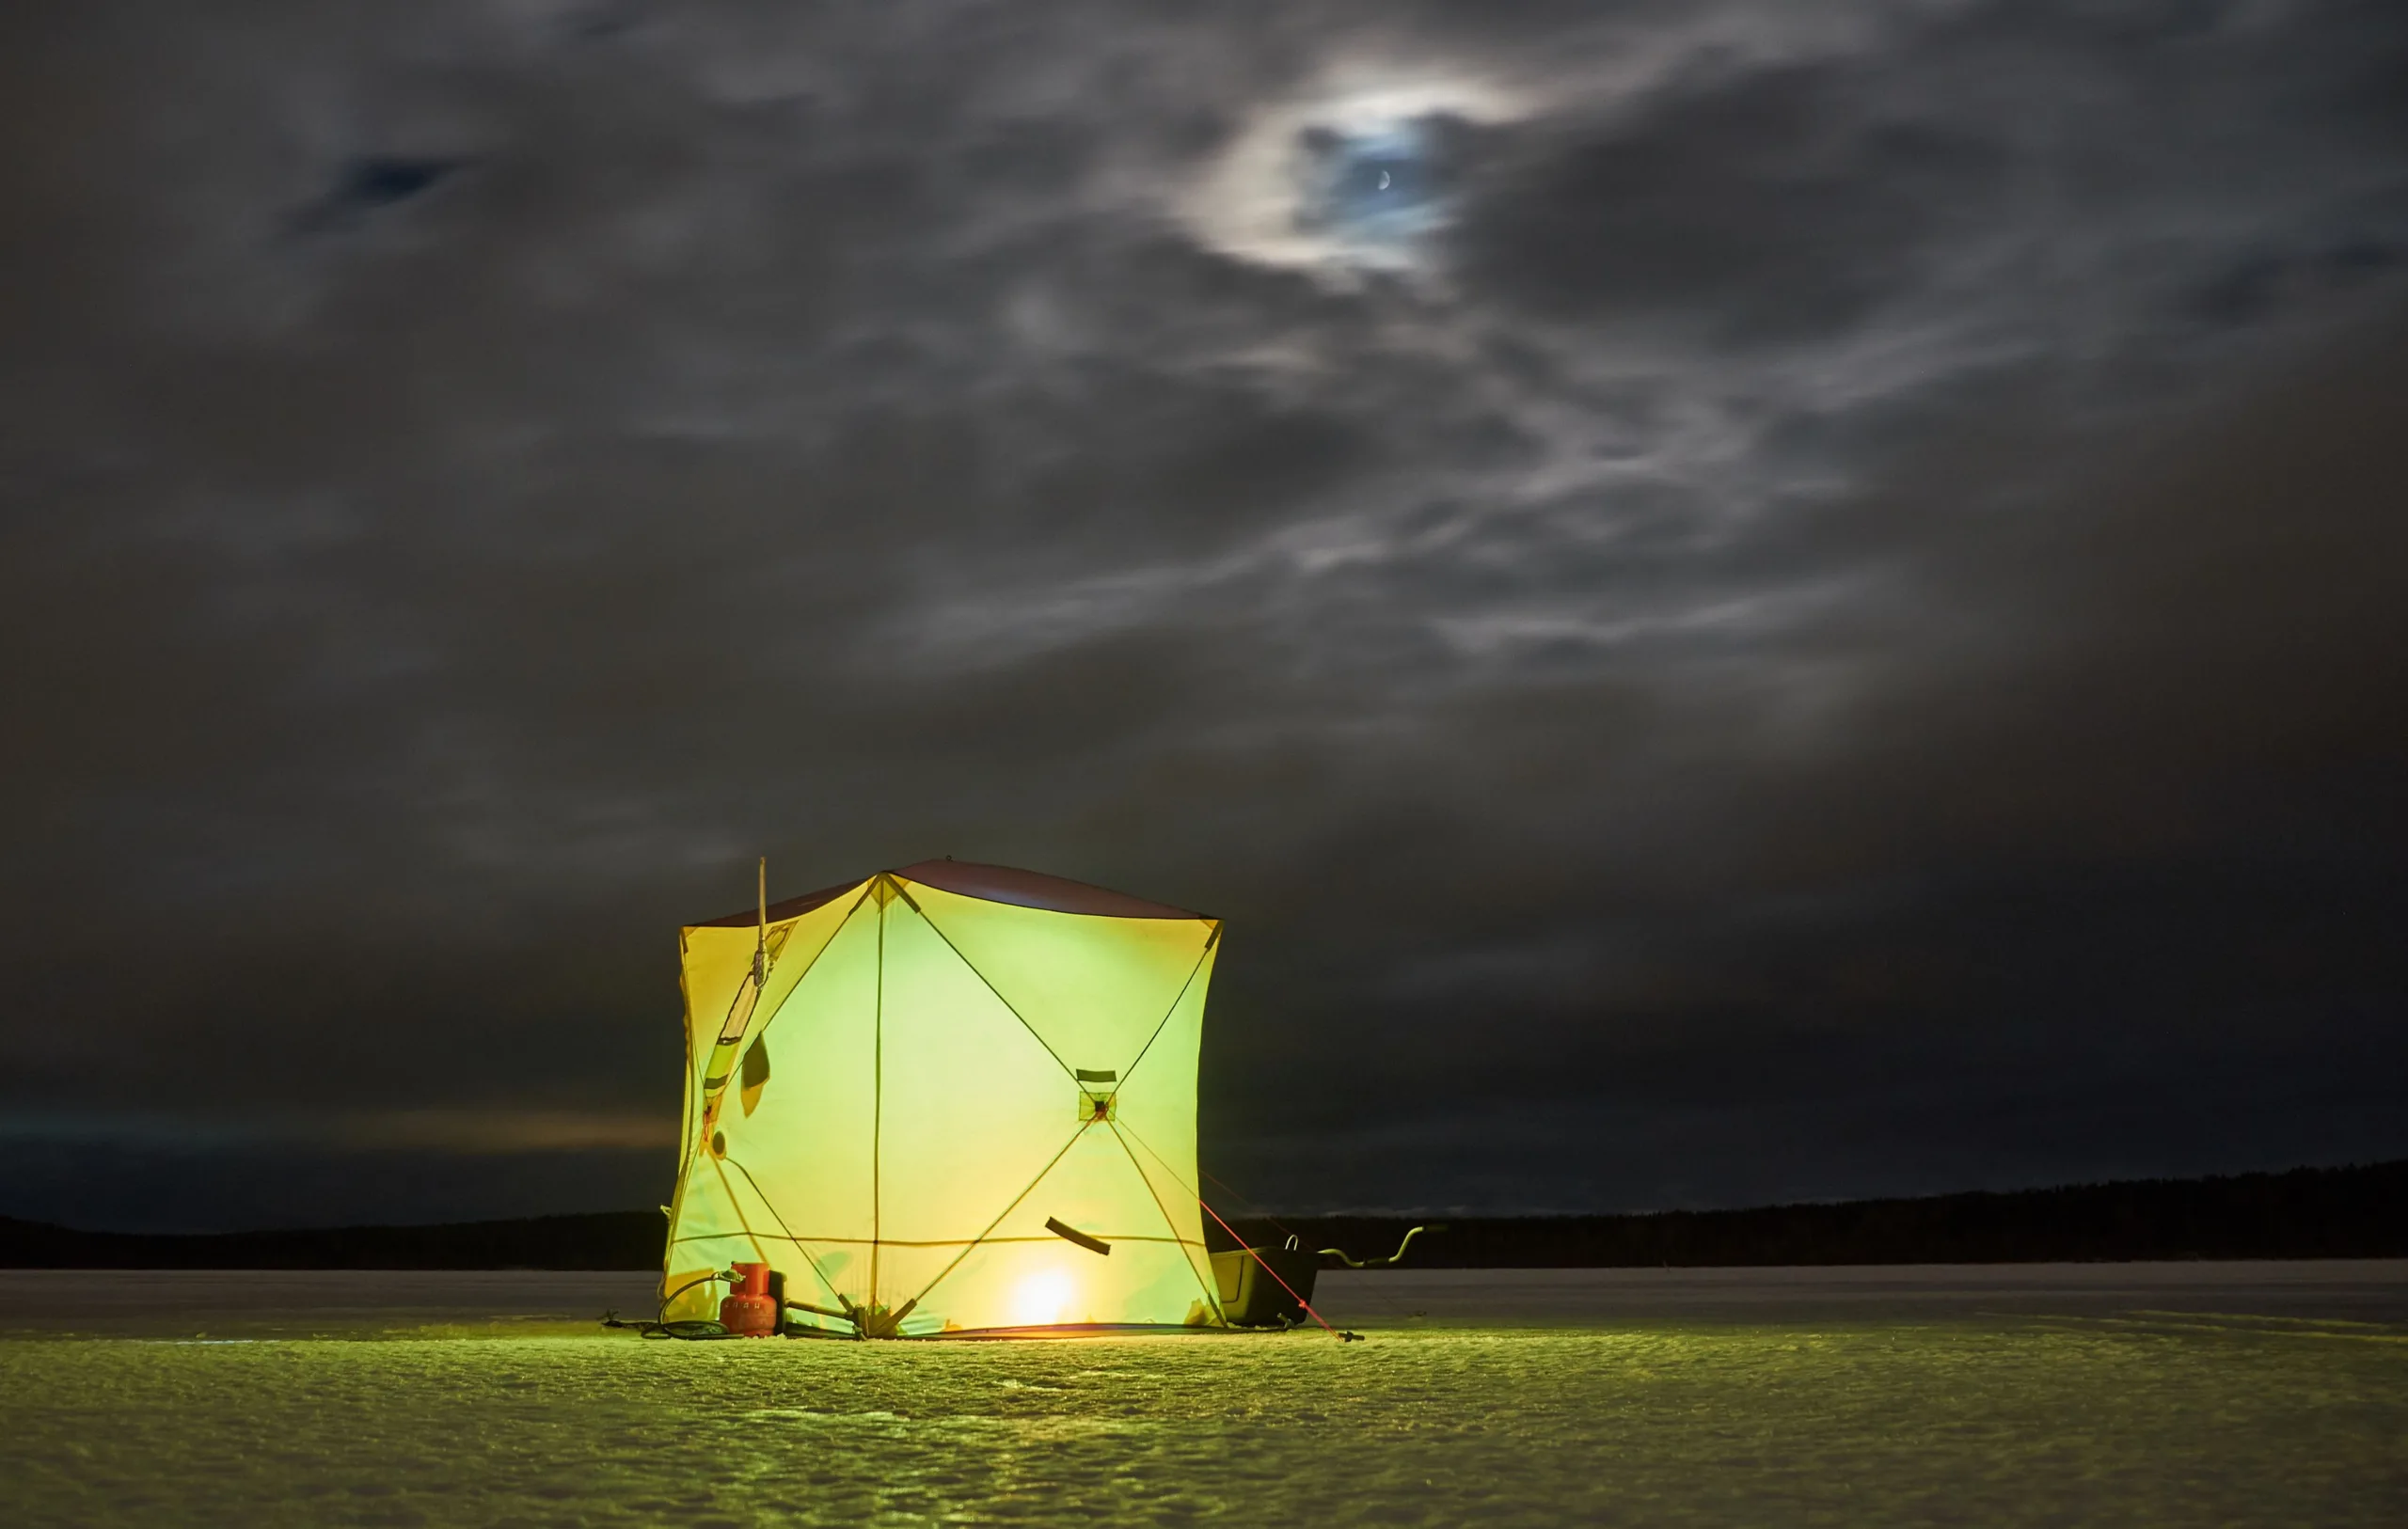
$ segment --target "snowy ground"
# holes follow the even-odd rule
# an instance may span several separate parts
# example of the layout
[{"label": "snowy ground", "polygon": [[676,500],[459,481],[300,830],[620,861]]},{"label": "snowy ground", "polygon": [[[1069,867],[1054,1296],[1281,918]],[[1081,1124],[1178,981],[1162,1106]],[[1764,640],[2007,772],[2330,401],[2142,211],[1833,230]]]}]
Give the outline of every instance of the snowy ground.
[{"label": "snowy ground", "polygon": [[1224,1522],[1262,1523],[2384,1524],[2408,1523],[2408,1264],[2372,1263],[1744,1270],[1421,1271],[1324,1277],[1324,1310],[1370,1340],[1343,1346],[1311,1333],[988,1344],[647,1343],[590,1325],[602,1307],[640,1308],[646,1279],[607,1274],[0,1273],[0,1519],[28,1524]]}]

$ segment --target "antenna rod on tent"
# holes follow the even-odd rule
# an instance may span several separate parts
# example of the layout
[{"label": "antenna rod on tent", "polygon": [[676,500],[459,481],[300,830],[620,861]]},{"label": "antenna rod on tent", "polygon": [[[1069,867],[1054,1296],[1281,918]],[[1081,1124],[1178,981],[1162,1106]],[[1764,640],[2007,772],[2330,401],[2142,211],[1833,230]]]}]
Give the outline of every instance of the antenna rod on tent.
[{"label": "antenna rod on tent", "polygon": [[759,921],[755,957],[753,964],[753,976],[756,986],[766,983],[766,933],[767,929],[766,859],[764,854],[758,860],[758,896]]}]

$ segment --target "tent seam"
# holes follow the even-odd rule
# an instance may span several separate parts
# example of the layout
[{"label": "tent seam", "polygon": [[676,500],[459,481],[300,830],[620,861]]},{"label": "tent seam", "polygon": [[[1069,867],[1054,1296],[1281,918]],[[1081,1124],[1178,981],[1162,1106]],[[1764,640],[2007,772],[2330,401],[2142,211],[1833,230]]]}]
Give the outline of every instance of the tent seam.
[{"label": "tent seam", "polygon": [[1149,1052],[1152,1046],[1180,1006],[1205,961],[1211,954],[1217,941],[1218,931],[1216,927],[1212,936],[1208,938],[1181,987],[1136,1056],[1122,1071],[1117,1086],[1125,1086],[1129,1079]]},{"label": "tent seam", "polygon": [[947,946],[961,963],[975,975],[987,988],[1024,1028],[1056,1064],[1076,1081],[1076,1070],[1062,1059],[1041,1033],[993,984],[921,906],[898,884],[897,894]]},{"label": "tent seam", "polygon": [[[767,1031],[783,1013],[784,1008],[828,950],[842,934],[844,927],[868,898],[869,892],[865,889],[838,922],[835,930],[814,954],[796,978],[788,992],[755,1031],[748,1031],[743,1038],[755,1042],[765,1037]],[[808,917],[807,913],[797,918]]]},{"label": "tent seam", "polygon": [[794,1235],[773,1202],[740,1160],[729,1157],[725,1161],[732,1162],[752,1189],[756,1196],[777,1222],[787,1239],[806,1260],[823,1287],[841,1302],[844,1299],[818,1265],[816,1258],[801,1239]]},{"label": "tent seam", "polygon": [[766,1250],[761,1247],[758,1235],[754,1233],[727,1178],[720,1159],[711,1155],[708,1159],[727,1194],[728,1204],[735,1213],[745,1237],[753,1245],[753,1250],[762,1262],[768,1263]]},{"label": "tent seam", "polygon": [[[689,1080],[691,1091],[689,1101],[689,1111],[698,1111],[700,1116],[699,1125],[691,1112],[686,1118],[687,1138],[683,1144],[678,1182],[672,1199],[670,1241],[673,1246],[682,1219],[687,1189],[694,1158],[698,1155],[707,1156],[702,1149],[702,1131],[716,1123],[725,1091],[724,1083],[718,1091],[709,1090],[704,1073],[707,1065],[706,1053],[698,1052],[694,1045],[691,995],[687,990],[687,978],[681,959],[680,988],[687,996],[685,1031]],[[758,1034],[751,1032],[749,1015],[747,1031],[739,1035],[739,1042],[748,1037],[757,1041],[783,1010],[784,1005],[842,931],[869,892],[865,887],[863,894],[837,922],[836,928],[798,975],[786,997],[771,1013],[768,1019],[762,1021]],[[681,958],[686,954],[688,947],[686,932],[680,931]],[[776,1208],[762,1195],[763,1203],[777,1216]],[[748,1224],[745,1235],[752,1236]],[[664,1275],[668,1260],[664,1255]],[[778,1216],[782,1226],[784,1218]],[[756,991],[756,1014],[758,995]]]},{"label": "tent seam", "polygon": [[911,1303],[915,1305],[955,1270],[969,1254],[986,1242],[989,1234],[1032,1194],[1073,1146],[1085,1136],[1092,1122],[1083,1119],[1072,1135],[1014,1199],[952,1260],[913,1297]]},{"label": "tent seam", "polygon": [[1206,1302],[1227,1326],[1227,1313],[1217,1297],[1217,1289],[1207,1282],[1186,1252],[1185,1239],[1180,1237],[1176,1224],[1162,1203],[1143,1165],[1121,1134],[1117,1121],[1108,1120],[1104,1123],[1118,1142],[1169,1232],[1174,1244],[1180,1246],[1183,1262],[1196,1281]]},{"label": "tent seam", "polygon": [[[878,898],[878,923],[873,1052],[872,1234],[868,1304],[874,1311],[879,1302],[879,1236],[882,1231],[882,1067],[884,951],[888,898]],[[875,893],[884,872],[872,879],[871,892]]]}]

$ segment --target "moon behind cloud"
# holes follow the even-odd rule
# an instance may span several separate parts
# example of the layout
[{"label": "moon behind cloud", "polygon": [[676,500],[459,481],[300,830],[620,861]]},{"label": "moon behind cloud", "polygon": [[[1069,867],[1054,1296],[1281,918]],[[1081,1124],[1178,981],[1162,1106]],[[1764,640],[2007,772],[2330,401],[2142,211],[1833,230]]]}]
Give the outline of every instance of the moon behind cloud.
[{"label": "moon behind cloud", "polygon": [[[1308,270],[1338,276],[1361,268],[1409,269],[1420,264],[1422,237],[1446,219],[1445,198],[1420,195],[1411,173],[1400,180],[1396,166],[1416,153],[1422,120],[1442,116],[1483,125],[1519,120],[1539,108],[1539,95],[1487,78],[1443,74],[1326,84],[1301,96],[1261,102],[1219,157],[1179,197],[1181,219],[1203,245],[1259,264]],[[1336,154],[1299,154],[1300,146],[1318,136]],[[1361,202],[1383,192],[1376,210]],[[1346,207],[1350,166],[1354,207]]]}]

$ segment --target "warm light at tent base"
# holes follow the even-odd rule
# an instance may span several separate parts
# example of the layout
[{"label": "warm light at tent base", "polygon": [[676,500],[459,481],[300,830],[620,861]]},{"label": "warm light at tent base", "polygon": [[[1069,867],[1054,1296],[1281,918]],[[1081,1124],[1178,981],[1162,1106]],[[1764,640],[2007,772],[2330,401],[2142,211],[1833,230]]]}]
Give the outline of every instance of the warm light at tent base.
[{"label": "warm light at tent base", "polygon": [[1028,1276],[1014,1289],[1011,1306],[1015,1325],[1046,1326],[1060,1324],[1076,1293],[1075,1282],[1068,1273],[1058,1269],[1048,1269]]}]

